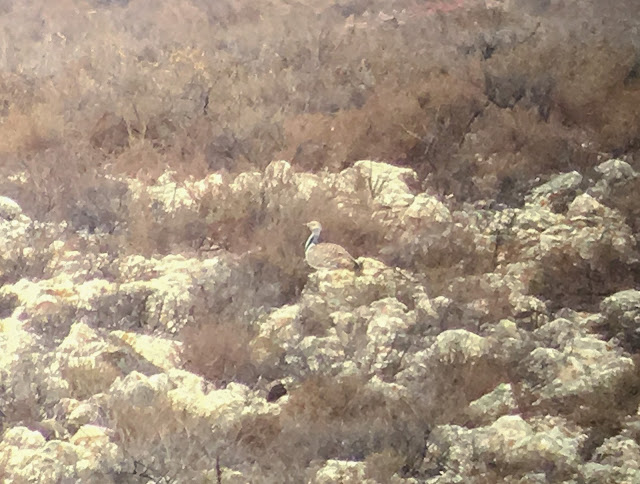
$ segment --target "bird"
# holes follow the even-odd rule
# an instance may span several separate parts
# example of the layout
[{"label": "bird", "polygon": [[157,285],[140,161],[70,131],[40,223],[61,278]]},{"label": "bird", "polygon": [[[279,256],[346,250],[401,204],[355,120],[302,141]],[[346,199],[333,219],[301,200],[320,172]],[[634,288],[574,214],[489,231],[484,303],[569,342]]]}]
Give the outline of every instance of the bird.
[{"label": "bird", "polygon": [[322,228],[321,224],[317,221],[311,221],[305,225],[311,230],[311,234],[305,244],[305,259],[308,265],[315,269],[350,269],[356,271],[361,271],[361,265],[350,255],[348,251],[338,244],[319,242],[320,235]]}]

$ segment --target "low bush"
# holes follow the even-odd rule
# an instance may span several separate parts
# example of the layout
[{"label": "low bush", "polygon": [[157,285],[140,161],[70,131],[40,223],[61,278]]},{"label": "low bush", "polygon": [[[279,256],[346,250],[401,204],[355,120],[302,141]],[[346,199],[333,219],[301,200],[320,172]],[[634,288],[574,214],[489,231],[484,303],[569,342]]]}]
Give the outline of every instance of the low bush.
[{"label": "low bush", "polygon": [[196,373],[221,386],[233,381],[248,384],[254,383],[256,376],[256,368],[252,358],[250,345],[251,339],[251,333],[247,327],[235,322],[220,322],[213,316],[207,321],[201,321],[196,325],[187,327],[182,334],[184,349],[183,355],[187,369]]}]

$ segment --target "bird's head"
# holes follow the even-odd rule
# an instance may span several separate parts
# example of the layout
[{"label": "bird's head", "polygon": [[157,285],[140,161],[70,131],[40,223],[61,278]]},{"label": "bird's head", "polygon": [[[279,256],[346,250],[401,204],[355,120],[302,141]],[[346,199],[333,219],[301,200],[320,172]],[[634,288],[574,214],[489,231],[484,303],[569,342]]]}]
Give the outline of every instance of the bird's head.
[{"label": "bird's head", "polygon": [[305,224],[309,229],[310,229],[312,233],[317,235],[321,232],[322,228],[321,224],[317,221],[312,221]]}]

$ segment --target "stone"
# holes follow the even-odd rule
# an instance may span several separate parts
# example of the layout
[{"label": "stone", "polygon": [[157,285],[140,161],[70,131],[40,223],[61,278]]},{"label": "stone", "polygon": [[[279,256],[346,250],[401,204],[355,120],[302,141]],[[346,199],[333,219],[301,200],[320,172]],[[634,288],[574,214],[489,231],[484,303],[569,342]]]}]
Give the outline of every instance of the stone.
[{"label": "stone", "polygon": [[548,206],[556,213],[565,211],[567,206],[576,195],[583,180],[582,175],[576,171],[557,175],[547,182],[533,189],[529,195],[524,199],[529,203],[536,205],[541,205]]},{"label": "stone", "polygon": [[640,291],[633,289],[618,292],[604,299],[600,305],[603,318],[598,326],[602,328],[607,336],[617,338],[628,351],[635,352],[640,346]]},{"label": "stone", "polygon": [[4,196],[0,196],[0,218],[5,220],[10,221],[22,214],[22,209],[19,204],[10,198]]}]

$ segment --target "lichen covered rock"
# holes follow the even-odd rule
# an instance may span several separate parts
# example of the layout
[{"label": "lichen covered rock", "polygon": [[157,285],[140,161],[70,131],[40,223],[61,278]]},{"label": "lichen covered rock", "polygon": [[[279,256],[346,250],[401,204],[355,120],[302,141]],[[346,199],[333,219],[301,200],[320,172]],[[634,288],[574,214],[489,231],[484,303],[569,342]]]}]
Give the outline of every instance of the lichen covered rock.
[{"label": "lichen covered rock", "polygon": [[[211,229],[197,249],[154,254],[110,252],[105,241],[121,235],[83,232],[67,239],[63,225],[28,220],[19,212],[0,219],[4,248],[4,283],[0,291],[0,426],[0,475],[14,482],[114,482],[143,474],[156,481],[174,475],[178,482],[266,482],[460,483],[634,482],[637,478],[639,420],[638,416],[637,335],[640,300],[633,284],[638,257],[631,208],[616,197],[637,178],[632,167],[616,160],[599,165],[595,182],[581,172],[569,172],[537,182],[517,207],[490,200],[460,203],[418,187],[415,170],[365,160],[339,172],[300,173],[287,161],[275,161],[260,170],[182,182],[169,172],[147,185],[139,180],[123,180],[137,203],[150,202],[149,215],[164,221],[205,219]],[[317,215],[307,207],[321,206],[333,215],[330,235],[359,253],[360,270],[309,270],[303,262],[304,222]],[[37,226],[43,242],[36,252],[27,245]]]}]

